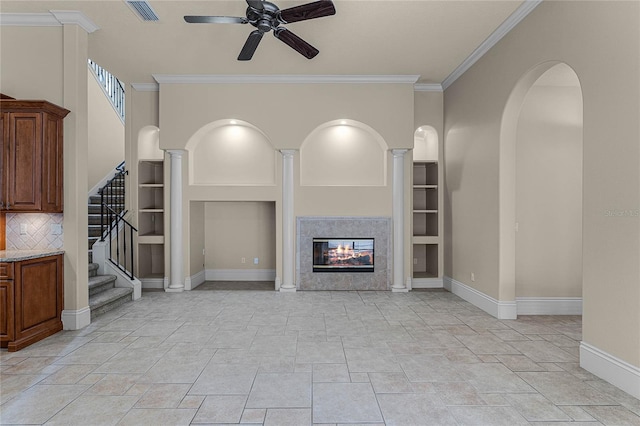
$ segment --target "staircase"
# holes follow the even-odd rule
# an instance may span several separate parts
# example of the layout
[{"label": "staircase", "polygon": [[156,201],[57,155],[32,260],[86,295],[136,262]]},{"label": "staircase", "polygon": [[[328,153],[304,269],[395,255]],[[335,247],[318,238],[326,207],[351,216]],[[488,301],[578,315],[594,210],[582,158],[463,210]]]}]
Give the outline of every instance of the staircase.
[{"label": "staircase", "polygon": [[[101,204],[103,197],[98,194],[89,197],[88,210],[88,236],[89,258],[89,263],[93,262],[92,251],[92,247],[94,243],[100,239],[102,231],[101,224],[101,213],[102,209]],[[104,202],[118,214],[124,209],[125,197],[124,199],[125,189],[125,181],[124,174],[115,178],[111,182],[109,192],[104,194]],[[110,224],[104,223],[105,228]]]},{"label": "staircase", "polygon": [[[124,163],[117,167],[120,172],[103,187],[97,195],[89,196],[88,209],[88,244],[89,266],[88,270],[89,276],[89,305],[91,313],[91,321],[100,315],[134,299],[134,290],[130,288],[116,287],[117,275],[98,275],[99,263],[93,263],[93,245],[101,238],[102,234],[110,225],[109,221],[113,219],[114,214],[120,214],[125,208],[125,176]],[[111,210],[111,214],[101,204],[105,204]]]},{"label": "staircase", "polygon": [[97,275],[99,265],[91,262],[88,269],[89,271],[89,304],[92,321],[100,315],[126,303],[133,300],[133,289],[129,288],[121,288],[115,287],[116,275]]}]

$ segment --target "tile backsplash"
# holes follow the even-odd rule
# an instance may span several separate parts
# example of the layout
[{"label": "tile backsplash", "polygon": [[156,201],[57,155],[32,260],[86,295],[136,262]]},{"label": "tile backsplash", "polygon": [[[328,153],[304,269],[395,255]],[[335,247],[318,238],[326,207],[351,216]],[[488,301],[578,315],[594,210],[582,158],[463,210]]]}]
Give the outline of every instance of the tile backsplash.
[{"label": "tile backsplash", "polygon": [[62,230],[63,218],[63,213],[6,213],[6,250],[13,250],[52,249],[63,249],[63,234]]}]

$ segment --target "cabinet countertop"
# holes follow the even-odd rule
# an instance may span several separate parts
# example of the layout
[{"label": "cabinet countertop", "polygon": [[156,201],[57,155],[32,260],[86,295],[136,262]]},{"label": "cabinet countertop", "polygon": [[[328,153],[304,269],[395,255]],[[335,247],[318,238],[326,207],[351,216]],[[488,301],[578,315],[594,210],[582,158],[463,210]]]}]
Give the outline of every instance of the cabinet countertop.
[{"label": "cabinet countertop", "polygon": [[45,249],[41,250],[0,250],[0,262],[16,262],[24,260],[49,256],[55,255],[64,254],[64,250],[60,249]]}]

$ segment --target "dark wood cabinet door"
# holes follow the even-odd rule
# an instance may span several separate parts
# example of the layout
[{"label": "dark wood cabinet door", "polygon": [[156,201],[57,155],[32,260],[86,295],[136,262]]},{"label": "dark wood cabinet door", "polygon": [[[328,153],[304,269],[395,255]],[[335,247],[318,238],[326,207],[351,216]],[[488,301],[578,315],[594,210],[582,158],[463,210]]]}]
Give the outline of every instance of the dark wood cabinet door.
[{"label": "dark wood cabinet door", "polygon": [[9,211],[34,211],[41,210],[42,170],[42,113],[17,112],[8,114],[9,135],[7,148],[5,152],[7,169],[6,178],[7,189],[5,207]]},{"label": "dark wood cabinet door", "polygon": [[7,347],[8,342],[14,339],[15,335],[14,332],[14,296],[13,292],[14,288],[13,277],[13,264],[7,263],[0,263],[0,347]]},{"label": "dark wood cabinet door", "polygon": [[9,351],[18,350],[54,333],[62,329],[61,315],[63,308],[63,270],[62,255],[25,260],[15,263],[14,294],[15,299],[14,306],[15,317],[14,322],[15,333],[14,340],[8,344]]},{"label": "dark wood cabinet door", "polygon": [[44,132],[43,145],[42,168],[42,192],[41,207],[43,212],[63,212],[63,145],[63,130],[62,119],[48,114],[44,114]]},{"label": "dark wood cabinet door", "polygon": [[8,144],[8,126],[6,126],[7,120],[7,114],[0,111],[0,136],[2,137],[2,141],[0,147],[0,211],[3,211],[5,208],[7,189],[5,185],[6,183],[7,164],[5,162],[6,157],[5,152],[7,148]]}]

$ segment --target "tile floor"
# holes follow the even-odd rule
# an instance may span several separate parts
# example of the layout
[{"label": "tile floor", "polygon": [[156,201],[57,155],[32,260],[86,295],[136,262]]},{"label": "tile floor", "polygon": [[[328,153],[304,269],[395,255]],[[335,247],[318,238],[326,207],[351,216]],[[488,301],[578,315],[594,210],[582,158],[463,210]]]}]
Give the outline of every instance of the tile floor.
[{"label": "tile floor", "polygon": [[247,285],[248,290],[229,290],[234,285],[218,286],[208,282],[195,291],[180,293],[144,292],[141,300],[108,313],[83,330],[62,332],[16,353],[1,352],[0,424],[121,425],[242,424],[287,426],[361,424],[372,425],[640,425],[640,402],[578,367],[578,349],[581,336],[580,316],[531,316],[512,321],[498,320],[446,291],[380,292],[310,292],[282,293],[260,290],[260,285]]}]

